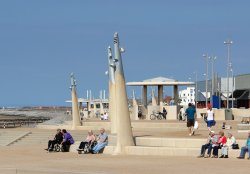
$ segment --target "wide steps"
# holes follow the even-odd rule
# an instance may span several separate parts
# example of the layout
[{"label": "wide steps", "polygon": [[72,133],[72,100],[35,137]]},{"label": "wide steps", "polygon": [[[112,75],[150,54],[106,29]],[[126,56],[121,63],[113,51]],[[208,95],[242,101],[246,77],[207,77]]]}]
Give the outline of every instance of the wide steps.
[{"label": "wide steps", "polygon": [[[164,131],[173,129],[174,130],[182,130],[187,129],[186,125],[186,121],[176,121],[156,120],[158,121],[152,120],[148,120],[146,121],[135,121],[131,122],[131,126],[133,130],[138,131]],[[89,130],[87,129],[94,130],[98,130],[102,127],[107,128],[105,129],[110,130],[110,125],[112,124],[108,121],[85,121],[87,122],[82,122],[82,126],[77,127],[82,130]],[[199,130],[207,130],[207,126],[205,122],[201,119],[198,120],[199,126]],[[217,124],[212,128],[215,129],[221,129],[222,123],[224,121],[217,121]],[[229,125],[233,125],[236,129],[237,126],[235,126],[236,122],[237,121],[227,121],[228,126]]]},{"label": "wide steps", "polygon": [[[206,139],[202,139],[188,138],[175,138],[157,137],[150,137],[144,136],[146,137],[142,137],[138,136],[140,137],[134,137],[135,142],[136,146],[155,147],[170,147],[179,148],[183,147],[188,148],[200,148],[206,141]],[[109,135],[109,145],[114,146],[116,145],[116,135]],[[237,140],[237,142],[240,146],[245,144],[246,140]]]},{"label": "wide steps", "polygon": [[10,144],[27,135],[30,132],[18,131],[4,131],[6,132],[1,132],[0,137],[0,146],[5,146]]},{"label": "wide steps", "polygon": [[[200,148],[190,148],[178,147],[180,148],[172,147],[152,147],[134,146],[128,146],[124,148],[127,155],[140,155],[159,156],[190,156],[197,157],[200,153]],[[231,158],[235,158],[239,156],[240,152],[240,150],[229,150],[229,157]],[[115,147],[113,146],[106,146],[104,150],[104,154],[113,154]],[[220,150],[219,153],[220,155]]]},{"label": "wide steps", "polygon": [[[43,144],[47,145],[48,141],[54,137],[54,132],[48,131],[50,132],[33,132],[27,136],[24,137],[16,142],[11,145],[13,145],[17,146],[18,145],[28,145]],[[72,132],[71,134],[73,137],[75,141],[81,141],[86,138],[86,133],[78,132]]]},{"label": "wide steps", "polygon": [[[202,147],[200,146],[206,142],[206,140],[205,139],[201,139],[183,138],[169,138],[145,137],[136,137],[136,145],[139,146],[143,146],[160,147],[172,147],[179,148],[183,147],[188,148],[193,148]],[[245,144],[245,140],[237,140],[237,143],[241,145]]]}]

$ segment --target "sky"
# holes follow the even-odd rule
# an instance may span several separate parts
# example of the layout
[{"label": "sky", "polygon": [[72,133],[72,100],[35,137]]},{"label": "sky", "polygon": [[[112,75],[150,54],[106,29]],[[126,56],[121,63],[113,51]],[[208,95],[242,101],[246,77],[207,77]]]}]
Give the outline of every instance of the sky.
[{"label": "sky", "polygon": [[[70,73],[74,72],[77,82],[78,97],[86,97],[86,90],[91,89],[93,94],[97,98],[101,89],[108,89],[108,78],[105,72],[108,68],[107,49],[109,45],[113,48],[113,34],[118,31],[120,38],[120,45],[127,51],[122,55],[126,81],[139,81],[160,76],[171,78],[181,81],[195,80],[194,72],[198,73],[198,80],[203,80],[206,69],[205,59],[202,55],[206,53],[210,56],[216,56],[214,67],[219,76],[226,77],[227,48],[223,43],[228,39],[232,40],[230,61],[233,65],[234,75],[250,73],[249,67],[250,49],[250,27],[249,12],[250,1],[241,0],[136,0],[54,0],[0,0],[0,78],[1,82],[0,91],[0,106],[67,106],[66,100],[71,98],[70,88]],[[209,72],[211,67],[209,62]]]}]

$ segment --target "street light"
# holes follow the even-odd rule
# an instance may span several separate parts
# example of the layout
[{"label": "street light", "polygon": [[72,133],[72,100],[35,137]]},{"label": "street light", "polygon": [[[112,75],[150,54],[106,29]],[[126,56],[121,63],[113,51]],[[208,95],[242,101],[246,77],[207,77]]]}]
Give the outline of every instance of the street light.
[{"label": "street light", "polygon": [[234,88],[234,75],[232,63],[230,63],[230,70],[232,74],[231,73],[232,79],[232,108],[234,108],[234,94],[233,96]]},{"label": "street light", "polygon": [[203,54],[203,56],[206,60],[206,74],[205,72],[206,78],[206,95],[205,93],[206,97],[206,108],[208,103],[207,97],[208,99],[208,58],[209,60],[208,54]]},{"label": "street light", "polygon": [[198,92],[196,91],[198,90],[197,85],[197,72],[194,72],[195,76],[195,107],[197,108]]},{"label": "street light", "polygon": [[215,56],[213,56],[208,58],[212,59],[211,60],[212,67],[211,70],[211,78],[212,82],[211,95],[210,96],[211,100],[210,100],[213,107],[213,102],[214,88],[214,61],[218,58]]},{"label": "street light", "polygon": [[233,45],[233,41],[232,41],[228,39],[227,41],[224,41],[224,43],[227,47],[227,55],[228,53],[227,58],[227,110],[229,107],[229,70],[230,56],[230,47],[232,43]]}]

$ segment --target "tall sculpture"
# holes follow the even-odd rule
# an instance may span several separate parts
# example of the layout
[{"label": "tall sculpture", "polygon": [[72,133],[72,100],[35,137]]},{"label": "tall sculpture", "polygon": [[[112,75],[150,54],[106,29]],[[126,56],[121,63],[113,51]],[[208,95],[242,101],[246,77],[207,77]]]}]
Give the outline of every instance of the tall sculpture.
[{"label": "tall sculpture", "polygon": [[[125,80],[122,61],[121,54],[125,50],[119,47],[119,38],[118,33],[114,33],[114,52],[115,56],[114,60],[109,62],[110,67],[110,71],[112,66],[113,68],[114,72],[114,76],[110,74],[110,81],[114,80],[115,87],[111,89],[110,94],[112,95],[113,91],[115,91],[115,97],[112,98],[116,100],[115,101],[113,100],[111,104],[111,108],[115,108],[115,113],[112,117],[113,118],[115,114],[116,119],[116,120],[113,124],[117,125],[116,126],[117,136],[117,143],[116,148],[114,153],[117,154],[121,154],[125,153],[125,147],[128,146],[133,146],[135,145],[133,139],[131,124],[131,123],[128,106],[128,102],[126,89]],[[111,54],[111,49],[109,49],[109,50]],[[111,120],[112,123],[115,120]],[[114,64],[112,65],[112,61]],[[109,59],[110,60],[113,58]]]},{"label": "tall sculpture", "polygon": [[157,106],[157,102],[155,96],[153,88],[152,90],[152,106]]},{"label": "tall sculpture", "polygon": [[135,95],[135,91],[133,89],[133,106],[138,107],[138,105]]},{"label": "tall sculpture", "polygon": [[115,134],[116,132],[117,134],[116,123],[116,111],[115,94],[115,78],[114,74],[115,72],[115,62],[112,56],[112,51],[110,45],[108,48],[108,57],[109,67],[108,71],[109,77],[109,114],[111,121],[111,133]]},{"label": "tall sculpture", "polygon": [[76,81],[74,77],[73,73],[71,73],[71,85],[70,90],[71,88],[72,102],[72,129],[74,130],[79,126],[81,125],[80,120],[79,108],[78,103],[78,99],[76,89]]}]

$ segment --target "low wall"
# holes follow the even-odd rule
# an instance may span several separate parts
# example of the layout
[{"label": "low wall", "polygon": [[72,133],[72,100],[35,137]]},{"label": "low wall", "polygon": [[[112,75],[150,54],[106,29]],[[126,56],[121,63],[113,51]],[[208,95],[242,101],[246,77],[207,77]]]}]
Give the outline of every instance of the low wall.
[{"label": "low wall", "polygon": [[241,121],[242,119],[242,117],[250,117],[250,109],[242,109],[234,108],[233,107],[232,112],[234,116],[234,119],[238,121]]},{"label": "low wall", "polygon": [[207,109],[206,108],[202,109],[198,108],[196,110],[197,114],[197,118],[201,118],[201,113],[206,113]]},{"label": "low wall", "polygon": [[225,109],[213,109],[214,111],[214,119],[217,120],[225,120]]},{"label": "low wall", "polygon": [[148,113],[146,117],[147,120],[150,120],[150,115],[154,112],[152,111],[158,112],[160,111],[161,112],[163,111],[163,107],[165,107],[165,108],[167,111],[167,120],[176,120],[177,118],[177,106],[154,106],[150,105],[147,109],[148,109]]},{"label": "low wall", "polygon": [[148,114],[146,116],[146,120],[150,120],[150,116],[153,112],[157,112],[161,111],[160,108],[160,106],[155,106],[149,105],[147,108]]},{"label": "low wall", "polygon": [[[225,110],[223,109],[219,109],[213,108],[214,112],[214,119],[217,120],[225,120]],[[207,109],[205,108],[201,109],[197,109],[197,118],[201,118],[201,113],[206,113],[207,111]]]},{"label": "low wall", "polygon": [[[177,110],[177,106],[163,106],[166,108],[167,112],[167,117],[166,115],[167,119],[168,120],[177,120],[177,112],[178,114]],[[162,105],[161,110],[162,112],[163,107]]]}]

